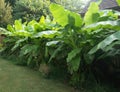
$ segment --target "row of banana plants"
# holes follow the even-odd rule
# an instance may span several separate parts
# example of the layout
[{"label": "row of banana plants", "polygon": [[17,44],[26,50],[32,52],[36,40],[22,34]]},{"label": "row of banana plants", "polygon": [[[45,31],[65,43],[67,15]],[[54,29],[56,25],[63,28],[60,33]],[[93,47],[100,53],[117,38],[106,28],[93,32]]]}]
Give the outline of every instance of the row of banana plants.
[{"label": "row of banana plants", "polygon": [[81,15],[67,10],[62,7],[62,6],[55,4],[51,4],[50,7],[49,7],[53,17],[53,19],[50,19],[49,16],[45,17],[43,16],[41,17],[39,23],[34,20],[33,20],[29,22],[22,23],[21,20],[15,20],[14,25],[9,25],[7,26],[7,30],[2,31],[2,34],[5,35],[4,43],[3,44],[3,48],[1,49],[1,53],[9,56],[10,55],[14,55],[18,58],[21,59],[20,63],[30,66],[39,68],[41,63],[52,64],[54,63],[58,66],[65,66],[68,72],[68,73],[71,77],[72,83],[77,83],[79,84],[84,83],[91,73],[91,68],[94,61],[104,58],[108,56],[115,56],[120,54],[119,48],[118,48],[120,44],[120,21],[118,17],[120,16],[120,12],[111,10],[99,10],[99,6],[98,3],[92,2],[94,3],[91,3],[84,17],[84,18],[80,16]]}]

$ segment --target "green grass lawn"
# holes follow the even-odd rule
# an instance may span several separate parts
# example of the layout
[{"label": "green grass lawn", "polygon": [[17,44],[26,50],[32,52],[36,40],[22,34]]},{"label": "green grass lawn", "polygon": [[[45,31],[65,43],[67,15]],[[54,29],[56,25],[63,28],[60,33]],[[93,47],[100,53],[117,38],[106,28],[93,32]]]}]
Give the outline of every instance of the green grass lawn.
[{"label": "green grass lawn", "polygon": [[41,77],[40,73],[37,71],[32,70],[27,68],[28,67],[23,67],[15,65],[8,61],[1,59],[0,60],[0,92],[75,92],[72,88],[65,85],[57,81],[55,81]]}]

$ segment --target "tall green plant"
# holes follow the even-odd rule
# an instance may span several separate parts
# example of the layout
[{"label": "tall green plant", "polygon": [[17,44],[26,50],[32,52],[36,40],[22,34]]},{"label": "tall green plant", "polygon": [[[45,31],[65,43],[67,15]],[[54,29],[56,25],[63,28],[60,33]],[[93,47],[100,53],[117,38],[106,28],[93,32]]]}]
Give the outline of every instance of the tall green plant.
[{"label": "tall green plant", "polygon": [[5,43],[9,42],[7,43],[11,42],[12,46],[12,49],[11,46],[10,47],[10,48],[9,47],[5,47],[5,50],[9,50],[6,48],[8,48],[12,50],[10,51],[14,53],[16,53],[17,52],[20,57],[25,59],[28,62],[25,62],[29,65],[30,63],[34,63],[34,65],[36,61],[36,66],[39,67],[39,62],[40,62],[44,61],[45,57],[44,55],[45,53],[45,45],[46,41],[47,41],[55,37],[56,36],[61,34],[61,33],[57,31],[56,27],[54,26],[57,24],[49,20],[49,18],[41,17],[40,21],[38,22],[34,21],[36,20],[31,21],[28,23],[23,23],[19,20],[15,20],[15,22],[13,26],[12,25],[8,25],[7,27],[8,31],[4,31],[3,34],[8,36],[7,39],[8,37],[12,38],[11,41],[10,40]]},{"label": "tall green plant", "polygon": [[[94,60],[92,54],[89,59],[88,51],[92,49],[93,45],[94,46],[100,42],[107,37],[108,37],[113,33],[114,33],[119,30],[119,22],[118,15],[119,17],[119,12],[108,10],[106,10],[100,11],[97,3],[94,2],[90,4],[90,6],[83,19],[75,13],[64,9],[63,7],[55,4],[51,4],[50,9],[55,20],[58,24],[64,27],[61,31],[62,32],[62,36],[60,37],[58,37],[61,42],[61,44],[65,44],[67,45],[69,49],[66,60],[68,67],[69,73],[70,71],[73,76],[76,75],[76,78],[74,78],[78,81],[82,81],[85,77],[83,78],[90,70],[91,65]],[[53,54],[53,55],[57,54],[56,51],[59,52],[59,51],[57,48]],[[59,49],[62,50],[62,49],[63,48]],[[65,16],[60,16],[63,15]],[[57,11],[56,9],[57,7]],[[94,12],[93,10],[94,8]],[[103,45],[105,45],[104,43]],[[91,59],[92,57],[92,61]],[[77,72],[77,76],[76,74]]]}]

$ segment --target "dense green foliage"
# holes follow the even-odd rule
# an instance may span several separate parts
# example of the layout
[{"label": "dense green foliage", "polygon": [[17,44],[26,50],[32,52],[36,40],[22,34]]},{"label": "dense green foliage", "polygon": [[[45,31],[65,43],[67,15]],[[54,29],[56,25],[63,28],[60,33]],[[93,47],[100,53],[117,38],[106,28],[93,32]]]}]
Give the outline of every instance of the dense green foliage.
[{"label": "dense green foliage", "polygon": [[45,16],[49,14],[50,13],[48,7],[49,9],[50,0],[17,0],[15,3],[13,10],[13,13],[14,19],[21,19],[22,17],[22,21],[31,21],[33,19],[38,21],[41,16],[44,15]]},{"label": "dense green foliage", "polygon": [[[53,4],[51,7],[51,10],[54,17],[57,22],[58,23],[62,26],[64,26],[63,32],[63,36],[60,38],[62,42],[63,42],[69,47],[67,59],[68,70],[74,75],[72,76],[76,78],[72,78],[76,81],[81,81],[86,79],[84,75],[88,75],[91,70],[90,69],[93,62],[94,61],[97,59],[100,52],[96,53],[88,53],[90,50],[90,52],[93,50],[92,47],[100,44],[104,47],[106,44],[110,46],[108,50],[112,51],[111,50],[112,47],[115,51],[119,51],[113,47],[117,44],[119,44],[118,42],[115,44],[111,43],[109,43],[109,38],[110,40],[112,35],[114,35],[113,33],[117,31],[119,31],[119,20],[118,18],[119,12],[108,10],[99,11],[99,7],[98,7],[97,3],[91,3],[91,4],[86,14],[85,15],[83,21],[82,18],[79,16],[78,16],[72,12],[67,11],[60,7]],[[65,16],[60,17],[61,14]],[[119,35],[118,33],[114,33],[118,35],[117,38]],[[58,14],[58,11],[62,13]],[[76,71],[78,75],[78,77],[77,78]],[[61,20],[64,20],[64,23],[62,23],[63,21]],[[103,42],[101,41],[104,39],[105,39]],[[118,55],[119,55],[119,53],[115,54]],[[93,12],[93,8],[95,9]],[[57,8],[58,10],[54,9]],[[104,57],[105,59],[105,54]],[[102,47],[101,45],[100,47]],[[66,49],[65,51],[67,51]],[[108,54],[107,56],[109,56]],[[86,26],[83,26],[84,25]],[[104,44],[101,44],[102,43]],[[57,55],[56,56],[57,58]]]},{"label": "dense green foliage", "polygon": [[[61,6],[56,4],[51,4],[50,6],[50,10],[53,16],[53,20],[51,20],[48,16],[44,17],[42,16],[39,22],[33,20],[29,22],[22,23],[21,20],[15,20],[14,25],[8,25],[7,27],[7,31],[3,31],[2,35],[3,34],[7,36],[6,37],[4,41],[4,47],[2,50],[2,54],[7,55],[12,55],[10,54],[17,56],[21,59],[20,63],[23,64],[39,68],[41,64],[41,63],[52,64],[56,66],[61,66],[65,68],[69,74],[72,81],[71,83],[74,84],[82,84],[92,77],[93,70],[93,63],[100,60],[110,56],[110,57],[114,57],[120,55],[119,49],[120,41],[120,19],[119,21],[118,17],[120,14],[120,12],[111,10],[99,10],[98,4],[94,2],[90,4],[90,6],[83,19],[79,14],[78,14],[65,9]],[[113,69],[115,72],[116,70],[116,66],[118,70],[120,67],[120,63],[117,63],[117,67],[115,63]],[[116,61],[114,62],[118,62],[120,61]]]},{"label": "dense green foliage", "polygon": [[10,3],[11,6],[14,6],[16,1],[18,0],[5,0],[5,2]]},{"label": "dense green foliage", "polygon": [[12,18],[12,8],[9,3],[7,5],[7,2],[6,4],[4,0],[0,0],[0,27],[6,26],[7,24],[11,22]]},{"label": "dense green foliage", "polygon": [[119,6],[120,4],[120,0],[116,0],[116,1],[118,4]]},{"label": "dense green foliage", "polygon": [[[46,42],[53,38],[57,35],[60,35],[60,32],[53,30],[51,29],[56,29],[55,26],[54,22],[50,21],[48,16],[45,20],[44,17],[41,17],[41,18],[40,22],[35,22],[37,21],[33,20],[28,23],[24,23],[22,24],[20,20],[16,20],[14,24],[14,26],[8,25],[7,28],[9,31],[7,32],[5,32],[3,33],[9,37],[11,38],[7,39],[6,38],[6,42],[5,46],[6,45],[5,49],[7,54],[15,53],[17,54],[21,54],[18,56],[23,57],[24,57],[25,63],[25,64],[29,64],[28,65],[32,63],[33,65],[36,64],[36,66],[39,65],[39,62],[42,62],[44,58],[45,48],[45,46]],[[13,51],[8,52],[11,47],[11,50]],[[20,50],[20,52],[17,51]]]}]

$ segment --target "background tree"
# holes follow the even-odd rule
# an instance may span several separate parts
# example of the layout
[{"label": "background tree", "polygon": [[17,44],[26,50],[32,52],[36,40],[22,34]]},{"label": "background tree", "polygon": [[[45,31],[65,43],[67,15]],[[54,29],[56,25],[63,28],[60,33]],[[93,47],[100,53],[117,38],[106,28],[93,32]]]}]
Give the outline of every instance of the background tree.
[{"label": "background tree", "polygon": [[11,15],[12,12],[12,8],[9,3],[7,5],[4,0],[0,0],[0,26],[4,26],[9,23],[11,22],[12,18],[12,13]]},{"label": "background tree", "polygon": [[19,1],[17,0],[5,0],[5,2],[10,3],[11,6],[14,6],[16,1]]},{"label": "background tree", "polygon": [[80,13],[83,8],[84,8],[88,1],[91,1],[89,0],[85,0],[85,3],[84,0],[51,0],[51,1],[61,5],[65,7],[67,9],[75,12]]},{"label": "background tree", "polygon": [[39,19],[42,15],[47,16],[45,15],[49,14],[49,9],[48,9],[50,2],[50,0],[17,0],[15,3],[15,5],[13,9],[13,13],[14,19],[20,19],[20,18],[24,21],[29,21],[33,19],[38,21]]}]

